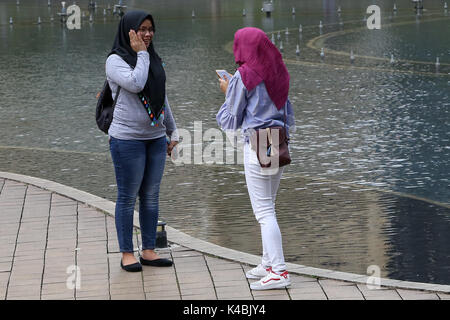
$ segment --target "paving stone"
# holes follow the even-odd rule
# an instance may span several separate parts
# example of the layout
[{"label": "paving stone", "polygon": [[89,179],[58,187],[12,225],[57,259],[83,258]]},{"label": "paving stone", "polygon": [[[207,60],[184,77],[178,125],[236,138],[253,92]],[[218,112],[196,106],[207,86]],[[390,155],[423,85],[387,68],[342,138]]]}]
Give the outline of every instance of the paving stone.
[{"label": "paving stone", "polygon": [[186,288],[180,287],[182,296],[193,295],[214,295],[215,297],[215,292],[213,287],[211,286],[212,287],[194,288]]},{"label": "paving stone", "polygon": [[182,274],[178,274],[178,280],[180,284],[185,283],[189,283],[204,282],[205,280],[205,276],[203,275],[198,274],[194,275],[186,273],[180,273]]},{"label": "paving stone", "polygon": [[292,300],[327,300],[327,298],[324,292],[305,292],[298,291],[294,292],[290,292],[290,296]]},{"label": "paving stone", "polygon": [[75,300],[75,297],[73,292],[71,293],[61,293],[43,294],[41,296],[41,300]]},{"label": "paving stone", "polygon": [[213,278],[218,280],[219,281],[227,281],[244,280],[247,278],[242,270],[234,270],[222,271],[224,270],[219,271],[215,271],[211,270],[211,274]]},{"label": "paving stone", "polygon": [[61,294],[67,295],[68,293],[73,295],[74,291],[74,289],[69,288],[66,281],[65,283],[61,283],[43,284],[41,290],[42,288],[42,295],[48,295],[60,293]]},{"label": "paving stone", "polygon": [[[236,261],[231,261],[215,257],[207,256],[205,256],[206,262],[207,260],[208,265],[213,266],[232,265],[239,265],[239,267],[241,267],[240,263],[234,262]],[[253,268],[251,267],[247,266],[250,268]]]},{"label": "paving stone", "polygon": [[288,295],[280,294],[280,295],[262,296],[255,296],[254,294],[254,300],[290,300],[289,296]]},{"label": "paving stone", "polygon": [[8,290],[12,290],[22,292],[26,292],[28,288],[37,290],[40,292],[41,281],[39,279],[33,280],[18,280],[16,281],[11,279],[8,286]]},{"label": "paving stone", "polygon": [[402,300],[402,299],[395,289],[389,289],[381,287],[380,289],[369,289],[366,285],[362,284],[358,284],[357,286],[362,293],[365,299],[368,300]]},{"label": "paving stone", "polygon": [[39,300],[41,299],[39,294],[35,294],[33,295],[16,295],[10,296],[9,294],[6,298],[6,300]]},{"label": "paving stone", "polygon": [[312,295],[324,296],[326,299],[326,296],[322,288],[318,285],[316,286],[311,286],[303,288],[300,288],[288,289],[288,291],[291,297],[297,296]]},{"label": "paving stone", "polygon": [[214,278],[214,283],[215,287],[226,287],[244,285],[244,284],[248,286],[248,284],[247,279],[242,279],[227,281],[223,281],[219,279]]},{"label": "paving stone", "polygon": [[170,275],[175,275],[175,271],[174,267],[156,268],[147,267],[143,266],[143,270],[144,280],[147,278],[151,278],[153,277],[157,278],[161,276]]},{"label": "paving stone", "polygon": [[323,289],[329,300],[342,299],[359,299],[364,300],[364,298],[362,294],[356,286],[357,285],[347,286],[334,285],[330,285],[328,286],[323,286]]},{"label": "paving stone", "polygon": [[258,297],[269,296],[288,296],[286,289],[274,289],[270,290],[251,290],[251,292],[255,299]]},{"label": "paving stone", "polygon": [[232,264],[220,264],[210,265],[208,264],[209,269],[212,271],[223,271],[238,270],[242,272],[242,268],[240,264],[236,263]]},{"label": "paving stone", "polygon": [[182,295],[182,300],[217,300],[217,298],[215,294],[201,294],[197,295]]},{"label": "paving stone", "polygon": [[76,241],[76,234],[58,233],[52,233],[50,232],[47,237],[48,241],[52,241],[69,240]]},{"label": "paving stone", "polygon": [[111,300],[145,300],[146,298],[145,294],[144,293],[128,294],[114,294],[114,296],[111,292]]},{"label": "paving stone", "polygon": [[141,287],[134,286],[136,287],[120,288],[111,288],[110,291],[111,296],[122,295],[131,294],[129,295],[134,295],[143,294],[144,292],[144,291],[141,285]]},{"label": "paving stone", "polygon": [[254,300],[252,296],[222,296],[217,298],[220,300],[241,300],[245,301],[250,300]]},{"label": "paving stone", "polygon": [[61,272],[66,273],[69,266],[76,266],[75,262],[73,258],[70,259],[56,260],[53,261],[45,259],[45,271],[48,272],[52,272],[50,271],[57,272]]},{"label": "paving stone", "polygon": [[450,300],[450,294],[438,293],[437,292],[438,297],[442,300]]},{"label": "paving stone", "polygon": [[305,292],[316,291],[322,291],[322,287],[320,286],[319,282],[315,281],[298,281],[298,279],[294,278],[291,277],[291,285],[289,286],[289,290],[297,289],[301,290]]},{"label": "paving stone", "polygon": [[81,263],[77,265],[80,268],[80,272],[83,274],[98,274],[107,273],[108,271],[108,266],[106,263],[88,264]]},{"label": "paving stone", "polygon": [[163,281],[166,279],[175,279],[177,278],[177,274],[174,269],[169,267],[167,268],[153,268],[155,269],[159,269],[162,271],[146,271],[150,268],[149,267],[143,266],[143,277],[144,281],[154,282],[155,281]]},{"label": "paving stone", "polygon": [[9,271],[8,273],[4,272],[5,273],[0,273],[0,300],[4,300],[6,295],[7,288],[9,277]]},{"label": "paving stone", "polygon": [[23,261],[27,261],[28,265],[29,264],[34,262],[29,260],[42,261],[44,260],[44,252],[43,250],[41,251],[34,251],[20,252],[15,254],[14,259],[14,264],[16,265]]},{"label": "paving stone", "polygon": [[69,276],[71,276],[68,274],[64,274],[66,275],[60,275],[44,276],[44,278],[42,281],[43,284],[49,284],[66,283],[67,281]]},{"label": "paving stone", "polygon": [[0,275],[0,287],[3,284],[7,283],[7,280],[8,282],[10,276],[10,272],[1,272]]},{"label": "paving stone", "polygon": [[96,270],[103,270],[103,272],[107,272],[108,268],[108,264],[106,259],[104,260],[99,260],[81,259],[77,259],[77,266],[79,266],[81,270],[89,271]]},{"label": "paving stone", "polygon": [[114,290],[126,289],[131,288],[137,288],[141,290],[143,290],[143,284],[141,280],[137,281],[129,282],[111,283],[110,285],[110,289],[113,291]]},{"label": "paving stone", "polygon": [[212,288],[214,287],[212,281],[210,280],[208,281],[199,282],[191,283],[180,283],[179,285],[182,290],[196,289],[199,288]]},{"label": "paving stone", "polygon": [[70,251],[62,249],[47,249],[45,253],[46,259],[53,257],[57,259],[59,259],[69,257],[75,257],[76,251],[72,250]]},{"label": "paving stone", "polygon": [[389,291],[391,290],[388,291],[380,292],[379,294],[369,295],[365,295],[364,293],[364,298],[367,300],[403,300],[395,290]]},{"label": "paving stone", "polygon": [[203,254],[196,254],[193,252],[189,251],[185,251],[185,253],[178,255],[181,252],[175,253],[173,253],[173,256],[175,260],[178,260],[186,262],[184,263],[193,262],[199,262],[199,261],[204,263],[205,261]]},{"label": "paving stone", "polygon": [[439,298],[437,294],[423,291],[409,290],[400,289],[396,289],[396,290],[403,300],[438,300]]},{"label": "paving stone", "polygon": [[103,295],[99,294],[101,295],[89,295],[83,296],[85,295],[76,296],[76,300],[110,300],[110,296],[105,294]]},{"label": "paving stone", "polygon": [[38,250],[43,250],[45,247],[45,242],[41,242],[39,243],[27,243],[17,244],[16,249],[16,253],[23,251],[28,252],[26,251],[32,252]]},{"label": "paving stone", "polygon": [[10,262],[0,262],[0,272],[7,272],[11,271],[11,269],[12,263]]},{"label": "paving stone", "polygon": [[179,261],[175,261],[174,265],[174,269],[175,269],[177,273],[191,273],[202,272],[209,273],[208,268],[206,264],[204,263],[194,263],[184,264],[180,264]]},{"label": "paving stone", "polygon": [[163,290],[167,288],[173,288],[178,290],[179,286],[180,286],[176,280],[177,279],[172,280],[163,282],[153,282],[155,283],[144,282],[144,290],[147,291]]},{"label": "paving stone", "polygon": [[131,273],[124,271],[120,273],[110,274],[110,282],[111,284],[118,283],[127,283],[139,281],[142,279],[141,273],[139,272]]},{"label": "paving stone", "polygon": [[40,285],[39,283],[38,285],[34,286],[27,285],[15,286],[9,286],[8,288],[7,295],[7,299],[12,298],[10,297],[30,296],[35,296],[40,297],[41,290]]},{"label": "paving stone", "polygon": [[93,274],[81,273],[81,277],[82,281],[84,281],[90,284],[93,283],[101,283],[105,282],[109,283],[109,274],[108,274],[104,272],[100,274]]},{"label": "paving stone", "polygon": [[41,265],[34,265],[36,266],[30,265],[24,265],[20,266],[16,265],[14,266],[13,267],[12,271],[14,275],[17,274],[33,275],[35,277],[41,277],[43,273],[43,264],[39,264]]},{"label": "paving stone", "polygon": [[233,296],[244,297],[250,296],[251,298],[251,291],[249,287],[240,286],[238,287],[223,287],[215,288],[216,290],[217,295],[219,299],[223,296],[229,297]]},{"label": "paving stone", "polygon": [[169,292],[178,293],[178,295],[180,291],[178,286],[175,282],[174,284],[164,284],[152,286],[149,286],[145,285],[144,288],[144,292],[149,293],[160,293]]},{"label": "paving stone", "polygon": [[168,294],[162,293],[163,294],[149,292],[151,293],[145,293],[146,299],[147,300],[181,300],[181,297],[179,293],[175,293],[169,292]]},{"label": "paving stone", "polygon": [[108,296],[108,300],[109,299],[110,293],[109,289],[105,288],[91,289],[83,289],[83,287],[80,287],[82,288],[76,290],[76,297],[80,297],[97,296]]},{"label": "paving stone", "polygon": [[172,252],[173,257],[176,258],[182,258],[199,256],[203,256],[203,254],[199,252],[191,250],[176,250]]},{"label": "paving stone", "polygon": [[323,286],[351,286],[355,284],[350,282],[341,281],[330,279],[319,279],[318,282]]}]

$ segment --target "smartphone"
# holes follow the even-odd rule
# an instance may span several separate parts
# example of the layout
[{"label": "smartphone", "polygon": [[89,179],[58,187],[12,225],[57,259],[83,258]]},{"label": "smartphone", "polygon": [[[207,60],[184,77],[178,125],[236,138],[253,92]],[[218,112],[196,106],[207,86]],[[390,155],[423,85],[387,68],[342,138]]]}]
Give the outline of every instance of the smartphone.
[{"label": "smartphone", "polygon": [[225,77],[223,76],[226,76],[229,81],[232,77],[232,75],[225,70],[215,70],[218,77],[226,81]]}]

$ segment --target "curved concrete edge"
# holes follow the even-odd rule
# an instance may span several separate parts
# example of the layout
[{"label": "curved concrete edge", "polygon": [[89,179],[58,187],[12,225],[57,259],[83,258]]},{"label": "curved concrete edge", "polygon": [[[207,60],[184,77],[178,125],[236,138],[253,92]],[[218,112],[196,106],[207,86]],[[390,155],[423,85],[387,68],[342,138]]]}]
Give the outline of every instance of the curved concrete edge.
[{"label": "curved concrete edge", "polygon": [[[0,178],[11,180],[35,186],[48,191],[56,193],[74,200],[96,209],[108,215],[114,217],[115,203],[89,193],[48,180],[24,175],[0,171]],[[227,248],[202,240],[193,237],[169,226],[166,226],[168,241],[206,254],[233,261],[249,265],[256,265],[260,263],[261,257]],[[355,283],[375,285],[372,281],[373,277],[351,273],[342,272],[305,266],[291,263],[286,263],[290,273],[305,276],[330,279]],[[404,281],[381,278],[377,284],[383,287],[388,287],[400,289],[421,290],[444,293],[450,293],[450,285],[444,285]],[[134,223],[135,227],[139,228],[139,223],[138,214],[136,213],[134,219]]]}]

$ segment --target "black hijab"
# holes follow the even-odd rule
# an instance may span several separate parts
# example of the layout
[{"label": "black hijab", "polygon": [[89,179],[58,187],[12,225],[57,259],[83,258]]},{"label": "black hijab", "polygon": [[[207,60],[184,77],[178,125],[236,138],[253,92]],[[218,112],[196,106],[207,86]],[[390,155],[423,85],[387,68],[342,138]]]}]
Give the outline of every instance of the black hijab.
[{"label": "black hijab", "polygon": [[[146,19],[150,20],[153,26],[153,30],[155,30],[155,24],[152,16],[144,11],[128,11],[121,19],[118,27],[118,31],[111,51],[108,56],[112,54],[117,54],[133,68],[136,66],[137,60],[137,53],[131,48],[129,34],[129,32],[132,28],[137,33],[140,26]],[[146,84],[143,91],[138,94],[144,95],[148,102],[150,100],[150,106],[153,113],[158,118],[165,102],[165,85],[166,77],[161,58],[157,54],[154,49],[152,40],[147,50],[150,57],[150,65],[149,72]]]}]

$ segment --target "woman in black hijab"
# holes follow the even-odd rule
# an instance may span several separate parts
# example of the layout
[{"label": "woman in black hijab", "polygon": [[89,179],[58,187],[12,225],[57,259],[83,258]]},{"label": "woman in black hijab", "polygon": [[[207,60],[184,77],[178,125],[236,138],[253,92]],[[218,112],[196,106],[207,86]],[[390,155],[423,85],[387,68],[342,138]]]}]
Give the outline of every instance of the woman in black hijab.
[{"label": "woman in black hijab", "polygon": [[[159,190],[165,163],[166,153],[170,154],[173,148],[178,142],[175,122],[167,98],[165,88],[166,77],[162,61],[154,49],[153,42],[155,24],[152,16],[142,11],[130,11],[121,18],[113,47],[106,62],[106,73],[113,97],[119,92],[114,112],[114,117],[108,132],[110,139],[110,150],[114,165],[118,191],[115,214],[115,219],[119,245],[122,254],[121,267],[127,271],[142,271],[141,264],[155,266],[172,266],[172,261],[161,258],[154,252],[159,211]],[[139,194],[139,217],[142,239],[142,251],[139,264],[134,256],[133,237],[133,218],[135,202]],[[171,139],[167,146],[166,134]]]}]

